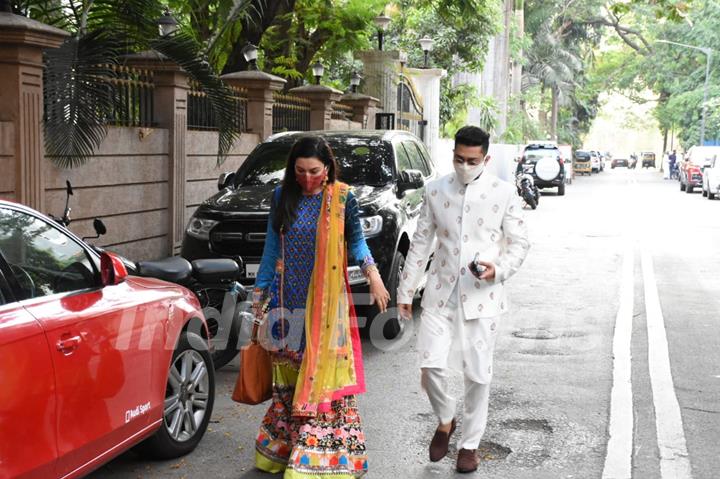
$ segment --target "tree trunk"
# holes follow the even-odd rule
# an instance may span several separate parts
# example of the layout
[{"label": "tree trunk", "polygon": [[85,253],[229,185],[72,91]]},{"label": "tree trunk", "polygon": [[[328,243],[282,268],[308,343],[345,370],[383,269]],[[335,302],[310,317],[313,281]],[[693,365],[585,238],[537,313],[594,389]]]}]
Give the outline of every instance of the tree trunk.
[{"label": "tree trunk", "polygon": [[242,53],[242,49],[248,41],[259,47],[264,33],[273,23],[278,16],[288,13],[294,10],[295,0],[253,0],[249,11],[257,13],[251,13],[249,18],[243,21],[243,30],[242,34],[234,45],[222,73],[227,73],[246,70],[247,64]]},{"label": "tree trunk", "polygon": [[544,84],[541,88],[540,100],[539,105],[538,116],[538,120],[541,132],[544,135],[548,133],[548,126],[547,111],[544,106],[545,98],[545,88]]},{"label": "tree trunk", "polygon": [[550,131],[551,139],[557,141],[558,124],[559,108],[559,97],[557,87],[552,87],[552,93],[551,120]]}]

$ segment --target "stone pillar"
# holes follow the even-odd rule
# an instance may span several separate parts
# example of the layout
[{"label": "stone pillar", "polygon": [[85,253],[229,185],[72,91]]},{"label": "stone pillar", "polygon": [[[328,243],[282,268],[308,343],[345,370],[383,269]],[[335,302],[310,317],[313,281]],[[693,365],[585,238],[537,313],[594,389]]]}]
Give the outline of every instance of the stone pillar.
[{"label": "stone pillar", "polygon": [[406,68],[405,72],[412,80],[423,102],[423,115],[426,122],[424,142],[433,158],[438,159],[438,153],[440,134],[440,94],[441,80],[447,76],[447,72],[442,69],[429,68],[429,69]]},{"label": "stone pillar", "polygon": [[290,90],[291,94],[304,98],[310,101],[311,114],[310,117],[310,130],[326,130],[330,129],[333,106],[342,96],[342,92],[333,88],[321,85],[304,85],[306,86],[297,87]]},{"label": "stone pillar", "polygon": [[47,48],[58,48],[69,34],[64,31],[9,12],[0,12],[0,121],[13,123],[12,133],[7,141],[14,143],[11,147],[3,148],[14,152],[15,162],[15,200],[40,211],[44,211],[44,170],[45,152],[43,132],[43,64],[42,49]]},{"label": "stone pillar", "polygon": [[350,93],[343,96],[340,100],[340,102],[353,108],[353,115],[352,120],[361,124],[363,129],[375,129],[375,115],[380,104],[379,99],[367,95],[355,93]]},{"label": "stone pillar", "polygon": [[403,52],[397,51],[385,51],[371,50],[359,52],[357,56],[363,62],[364,66],[363,74],[364,78],[363,93],[379,99],[381,108],[387,113],[397,113],[397,95],[400,67],[401,69],[401,62],[407,62],[407,56]]},{"label": "stone pillar", "polygon": [[181,67],[157,52],[149,51],[126,56],[126,65],[152,70],[154,77],[154,87],[153,100],[154,104],[153,121],[157,126],[168,130],[169,146],[169,202],[168,206],[169,226],[169,254],[179,253],[184,235],[186,202],[185,190],[186,186],[186,157],[187,117],[187,94],[189,89],[188,76]]},{"label": "stone pillar", "polygon": [[285,79],[263,72],[254,70],[229,73],[221,76],[222,80],[229,85],[246,89],[248,100],[247,109],[248,131],[259,134],[263,141],[273,133],[273,114],[274,92],[282,90],[286,83]]}]

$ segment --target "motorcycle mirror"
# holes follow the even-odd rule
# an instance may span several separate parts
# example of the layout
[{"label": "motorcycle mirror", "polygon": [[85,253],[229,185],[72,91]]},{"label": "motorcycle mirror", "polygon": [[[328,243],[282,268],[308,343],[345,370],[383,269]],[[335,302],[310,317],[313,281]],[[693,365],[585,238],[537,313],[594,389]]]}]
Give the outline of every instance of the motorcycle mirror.
[{"label": "motorcycle mirror", "polygon": [[66,180],[66,191],[68,195],[73,195],[73,189],[71,184],[69,180]]},{"label": "motorcycle mirror", "polygon": [[93,222],[93,226],[96,233],[99,236],[103,235],[107,233],[107,231],[106,227],[101,219],[97,218],[95,218]]}]

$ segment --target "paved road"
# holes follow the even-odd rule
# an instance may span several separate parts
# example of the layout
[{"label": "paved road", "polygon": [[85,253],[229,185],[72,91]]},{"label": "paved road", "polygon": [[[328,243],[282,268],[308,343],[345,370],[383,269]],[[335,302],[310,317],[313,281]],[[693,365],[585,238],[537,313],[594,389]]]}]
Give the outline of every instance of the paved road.
[{"label": "paved road", "polygon": [[[608,460],[606,471],[628,464],[635,478],[675,479],[678,475],[662,475],[658,437],[670,437],[671,445],[684,436],[689,458],[675,457],[662,462],[665,466],[690,462],[693,478],[715,478],[720,467],[717,442],[720,434],[720,336],[717,326],[720,307],[720,201],[711,202],[697,194],[680,193],[676,182],[662,180],[658,172],[619,170],[576,179],[564,198],[547,192],[536,211],[527,211],[533,246],[523,270],[510,282],[513,310],[501,328],[497,347],[489,426],[481,449],[484,459],[477,478],[601,478],[606,463],[611,410],[615,421],[614,431],[629,431],[631,441],[622,442]],[[436,423],[419,384],[413,333],[393,351],[380,351],[368,341],[364,346],[369,392],[360,399],[370,454],[370,479],[453,477],[455,450],[439,464],[428,463],[426,448]],[[93,474],[92,478],[268,478],[252,468],[254,434],[265,408],[236,405],[228,399],[238,366],[232,364],[219,372],[218,398],[210,429],[198,449],[186,458],[168,462],[146,462],[130,451]],[[611,405],[613,378],[623,377],[622,353],[613,370],[613,345],[616,321],[628,330],[627,373],[632,383],[615,382],[615,389],[632,391],[625,408],[620,400]],[[662,388],[661,362],[649,360],[648,350],[663,352],[662,342],[648,339],[647,320],[665,325],[672,377],[669,387]],[[681,424],[661,416],[659,429],[654,407],[671,404],[674,395]],[[649,283],[659,293],[660,315],[646,304]],[[635,287],[621,310],[621,285]],[[650,265],[655,273],[649,282],[647,272]],[[653,387],[649,371],[656,370]]]}]

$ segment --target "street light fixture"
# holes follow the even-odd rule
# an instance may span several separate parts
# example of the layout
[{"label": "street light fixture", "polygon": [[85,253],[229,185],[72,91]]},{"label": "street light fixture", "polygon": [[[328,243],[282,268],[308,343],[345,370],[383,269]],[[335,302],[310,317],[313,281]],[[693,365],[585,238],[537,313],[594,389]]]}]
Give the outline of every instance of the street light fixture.
[{"label": "street light fixture", "polygon": [[163,16],[158,19],[157,22],[159,28],[159,32],[161,37],[165,37],[169,36],[173,34],[179,29],[179,25],[176,19],[172,15],[171,11],[167,7],[163,14]]},{"label": "street light fixture", "polygon": [[665,40],[656,40],[657,43],[662,43],[674,45],[696,50],[700,51],[706,55],[706,65],[702,111],[700,135],[700,145],[703,146],[705,138],[706,118],[708,89],[709,85],[710,67],[711,66],[713,49],[706,47],[700,47],[676,42]]},{"label": "street light fixture", "polygon": [[352,93],[357,93],[357,89],[360,84],[362,77],[356,72],[354,72],[350,80],[351,89]]},{"label": "street light fixture", "polygon": [[375,17],[374,22],[377,28],[378,36],[378,50],[383,51],[383,40],[384,32],[387,28],[390,22],[391,22],[391,18],[383,14]]},{"label": "street light fixture", "polygon": [[320,80],[324,74],[324,67],[319,61],[312,65],[312,71],[316,81],[316,84],[320,85]]},{"label": "street light fixture", "polygon": [[433,39],[426,36],[426,37],[420,39],[419,42],[422,49],[424,53],[424,68],[428,69],[429,65],[429,53],[433,50],[434,41]]},{"label": "street light fixture", "polygon": [[258,70],[257,63],[258,52],[258,48],[252,43],[248,42],[241,50],[244,58],[248,64],[247,70]]}]

